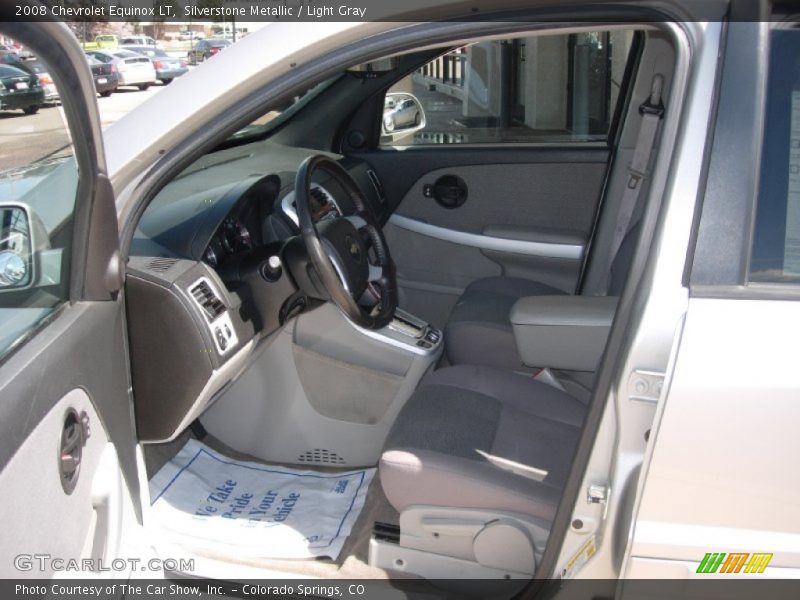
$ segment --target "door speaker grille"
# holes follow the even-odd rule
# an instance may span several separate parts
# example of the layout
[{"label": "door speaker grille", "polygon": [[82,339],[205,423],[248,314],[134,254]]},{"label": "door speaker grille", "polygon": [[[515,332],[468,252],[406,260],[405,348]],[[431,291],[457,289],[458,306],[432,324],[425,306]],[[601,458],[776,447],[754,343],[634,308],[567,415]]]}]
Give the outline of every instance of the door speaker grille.
[{"label": "door speaker grille", "polygon": [[345,460],[335,452],[326,449],[317,448],[303,452],[298,458],[299,462],[307,463],[328,464],[338,465],[345,464]]}]

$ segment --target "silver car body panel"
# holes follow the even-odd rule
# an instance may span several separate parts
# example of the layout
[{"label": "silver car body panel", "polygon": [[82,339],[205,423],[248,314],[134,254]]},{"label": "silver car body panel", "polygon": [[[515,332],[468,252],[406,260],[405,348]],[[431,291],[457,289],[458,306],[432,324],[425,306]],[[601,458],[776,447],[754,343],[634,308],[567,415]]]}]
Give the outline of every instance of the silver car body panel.
[{"label": "silver car body panel", "polygon": [[800,521],[797,517],[797,492],[800,487],[800,469],[796,468],[800,447],[797,425],[800,421],[800,381],[797,376],[796,345],[800,335],[800,304],[796,301],[691,299],[668,397],[659,407],[658,427],[639,501],[626,577],[692,577],[706,552],[744,552],[773,554],[765,577],[800,578]]},{"label": "silver car body panel", "polygon": [[[656,397],[663,401],[669,388],[669,375],[688,303],[688,290],[681,284],[701,178],[707,131],[712,110],[722,26],[718,23],[688,23],[666,25],[672,31],[677,57],[660,143],[664,149],[674,148],[671,161],[667,155],[657,162],[649,194],[663,194],[663,203],[644,282],[632,297],[635,330],[627,332],[627,354],[616,358],[614,382],[571,520],[579,519],[586,525],[580,529],[570,528],[562,546],[557,576],[588,578],[617,577],[629,551],[625,542],[631,531],[630,510],[648,443],[645,434],[652,426],[657,404],[630,398],[629,389],[638,369],[665,374],[665,382]],[[591,538],[597,550],[580,571],[568,567]],[[604,488],[608,499],[604,503],[588,501],[587,492],[592,485]]]}]

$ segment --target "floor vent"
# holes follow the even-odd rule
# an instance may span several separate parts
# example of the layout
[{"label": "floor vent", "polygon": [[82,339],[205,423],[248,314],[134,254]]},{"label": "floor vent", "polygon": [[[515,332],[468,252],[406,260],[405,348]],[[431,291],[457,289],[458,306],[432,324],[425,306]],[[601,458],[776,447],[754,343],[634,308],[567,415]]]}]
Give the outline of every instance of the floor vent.
[{"label": "floor vent", "polygon": [[337,465],[345,464],[345,460],[336,453],[326,449],[317,448],[305,452],[298,457],[298,461],[304,463],[330,464]]}]

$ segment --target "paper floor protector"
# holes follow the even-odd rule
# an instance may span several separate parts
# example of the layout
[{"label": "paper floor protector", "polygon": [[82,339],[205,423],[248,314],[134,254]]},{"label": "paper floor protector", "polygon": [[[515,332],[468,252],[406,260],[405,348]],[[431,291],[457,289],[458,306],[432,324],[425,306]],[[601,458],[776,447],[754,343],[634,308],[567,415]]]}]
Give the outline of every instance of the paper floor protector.
[{"label": "paper floor protector", "polygon": [[150,481],[151,504],[147,524],[170,532],[174,541],[181,544],[232,553],[236,556],[291,559],[304,559],[325,556],[336,559],[363,506],[369,484],[374,474],[373,468],[336,473],[301,470],[231,459],[192,439]]}]

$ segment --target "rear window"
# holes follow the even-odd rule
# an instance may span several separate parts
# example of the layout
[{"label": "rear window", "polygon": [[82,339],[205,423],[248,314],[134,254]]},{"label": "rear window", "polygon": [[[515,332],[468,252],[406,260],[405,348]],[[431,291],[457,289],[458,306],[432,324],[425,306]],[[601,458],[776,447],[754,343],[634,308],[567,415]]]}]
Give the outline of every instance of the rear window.
[{"label": "rear window", "polygon": [[749,281],[800,284],[800,29],[776,29],[771,33],[769,70],[758,200],[749,274]]},{"label": "rear window", "polygon": [[20,69],[4,65],[0,65],[0,77],[4,78],[9,77],[29,76],[29,74]]},{"label": "rear window", "polygon": [[108,63],[112,61],[114,57],[104,54],[101,53],[91,54],[90,56],[95,58],[98,61],[102,63]]},{"label": "rear window", "polygon": [[149,57],[168,57],[167,53],[163,50],[157,49],[150,47],[137,47],[132,49],[132,51]]},{"label": "rear window", "polygon": [[129,51],[121,51],[113,53],[115,57],[116,56],[120,58],[138,58],[139,56],[137,53]]}]

